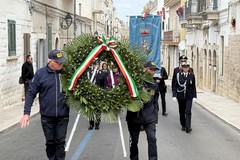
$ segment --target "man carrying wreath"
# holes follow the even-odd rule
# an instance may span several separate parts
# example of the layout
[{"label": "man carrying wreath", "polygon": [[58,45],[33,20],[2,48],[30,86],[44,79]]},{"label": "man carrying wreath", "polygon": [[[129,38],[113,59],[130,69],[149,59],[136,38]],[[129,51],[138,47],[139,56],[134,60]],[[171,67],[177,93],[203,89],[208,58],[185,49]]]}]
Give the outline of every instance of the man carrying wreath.
[{"label": "man carrying wreath", "polygon": [[[156,133],[156,123],[158,114],[158,109],[155,104],[159,97],[158,84],[155,82],[149,83],[151,82],[145,82],[145,86],[147,90],[151,95],[151,97],[149,101],[145,103],[143,107],[140,111],[136,112],[127,111],[126,121],[127,121],[128,128],[130,135],[130,159],[133,160],[139,160],[138,149],[138,145],[139,135],[141,128],[142,125],[147,135],[148,147],[148,154],[149,160],[157,160],[158,158],[157,154]],[[146,72],[146,74],[151,74],[152,76],[155,74],[156,70],[160,70],[159,69],[154,61],[149,61],[145,63],[144,67],[144,72]]]}]

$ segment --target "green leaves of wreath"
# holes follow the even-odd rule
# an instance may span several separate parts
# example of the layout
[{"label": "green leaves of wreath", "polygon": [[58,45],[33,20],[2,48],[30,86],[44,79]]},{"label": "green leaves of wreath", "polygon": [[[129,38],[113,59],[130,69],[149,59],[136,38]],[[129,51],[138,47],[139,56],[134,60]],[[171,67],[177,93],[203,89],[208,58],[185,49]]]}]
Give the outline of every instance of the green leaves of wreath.
[{"label": "green leaves of wreath", "polygon": [[[116,51],[120,56],[126,68],[135,82],[137,88],[139,92],[139,97],[131,97],[124,77],[120,78],[119,83],[113,89],[107,88],[101,88],[91,83],[87,76],[87,70],[80,76],[75,87],[72,91],[68,90],[68,85],[71,80],[72,76],[79,66],[85,61],[89,54],[95,47],[99,45],[98,38],[91,34],[84,34],[74,39],[69,43],[66,46],[63,51],[68,60],[64,65],[63,69],[62,80],[63,88],[66,94],[67,102],[70,107],[76,109],[83,116],[89,119],[96,119],[95,114],[97,112],[101,112],[102,116],[102,120],[109,122],[113,122],[117,120],[117,116],[121,113],[122,109],[127,109],[134,112],[138,111],[143,107],[143,103],[148,101],[150,98],[150,94],[146,91],[145,84],[147,82],[152,82],[152,78],[150,74],[143,73],[143,66],[146,61],[146,55],[142,49],[130,43],[126,40],[122,40],[116,43],[118,47]],[[112,62],[116,63],[114,58],[109,51],[102,51],[98,56],[98,60],[107,62],[109,65],[111,61]]]}]

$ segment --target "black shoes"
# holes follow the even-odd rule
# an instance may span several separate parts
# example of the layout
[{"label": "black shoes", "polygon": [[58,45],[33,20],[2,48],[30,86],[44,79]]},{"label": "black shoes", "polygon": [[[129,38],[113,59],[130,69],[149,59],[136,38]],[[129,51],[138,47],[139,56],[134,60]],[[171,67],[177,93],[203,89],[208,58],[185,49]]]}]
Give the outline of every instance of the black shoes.
[{"label": "black shoes", "polygon": [[91,130],[94,128],[94,125],[90,125],[88,129]]},{"label": "black shoes", "polygon": [[95,130],[99,130],[99,123],[95,123]]},{"label": "black shoes", "polygon": [[164,116],[167,116],[169,114],[165,112],[161,114]]},{"label": "black shoes", "polygon": [[186,133],[190,133],[192,130],[192,128],[187,127],[186,129]]},{"label": "black shoes", "polygon": [[[99,130],[100,129],[99,125],[95,125],[95,130]],[[88,129],[91,130],[94,128],[94,125],[90,125]]]}]

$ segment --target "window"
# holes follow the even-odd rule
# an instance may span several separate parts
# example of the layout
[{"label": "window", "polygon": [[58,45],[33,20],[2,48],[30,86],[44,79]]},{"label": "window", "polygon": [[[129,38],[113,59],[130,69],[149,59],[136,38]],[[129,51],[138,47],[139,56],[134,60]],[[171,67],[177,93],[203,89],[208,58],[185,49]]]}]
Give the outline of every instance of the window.
[{"label": "window", "polygon": [[16,54],[16,22],[13,20],[8,20],[8,55],[11,56],[15,56]]},{"label": "window", "polygon": [[30,50],[30,34],[29,33],[25,33],[23,34],[24,46],[24,59],[26,59],[26,56],[30,54],[31,53]]}]

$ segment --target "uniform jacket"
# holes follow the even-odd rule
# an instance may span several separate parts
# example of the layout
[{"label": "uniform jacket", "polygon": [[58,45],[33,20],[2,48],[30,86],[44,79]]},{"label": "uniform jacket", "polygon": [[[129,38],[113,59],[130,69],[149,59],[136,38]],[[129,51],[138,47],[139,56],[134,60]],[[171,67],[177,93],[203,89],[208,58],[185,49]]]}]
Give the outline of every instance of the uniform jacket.
[{"label": "uniform jacket", "polygon": [[[181,72],[181,71],[180,67],[176,67],[175,69],[174,67],[174,70],[172,78],[172,91],[173,89],[173,88],[176,78],[177,73]],[[194,73],[192,68],[190,66],[190,68],[189,72],[192,73]]]},{"label": "uniform jacket", "polygon": [[154,92],[154,93],[151,98],[149,102],[145,103],[144,104],[143,108],[138,112],[135,112],[127,111],[126,121],[132,122],[135,123],[147,124],[155,121],[156,123],[157,121],[158,117],[158,111],[156,103],[158,103],[159,92],[158,88],[158,84],[156,83],[152,84],[148,83],[147,86],[148,87],[150,92]]},{"label": "uniform jacket", "polygon": [[[196,91],[195,81],[195,77],[193,73],[187,73],[187,78],[182,71],[181,73],[180,71],[176,77],[176,78],[173,89],[173,97],[175,97],[180,100],[186,99],[190,100],[194,98],[197,98]],[[179,79],[178,81],[178,76],[179,74]]]},{"label": "uniform jacket", "polygon": [[26,114],[30,115],[31,107],[34,100],[37,94],[39,93],[40,113],[41,115],[46,116],[56,117],[63,116],[68,116],[69,114],[69,107],[66,105],[64,95],[62,91],[62,87],[60,77],[61,79],[61,73],[59,72],[54,71],[48,66],[47,66],[38,70],[34,76],[26,97],[24,109],[24,114]]}]

